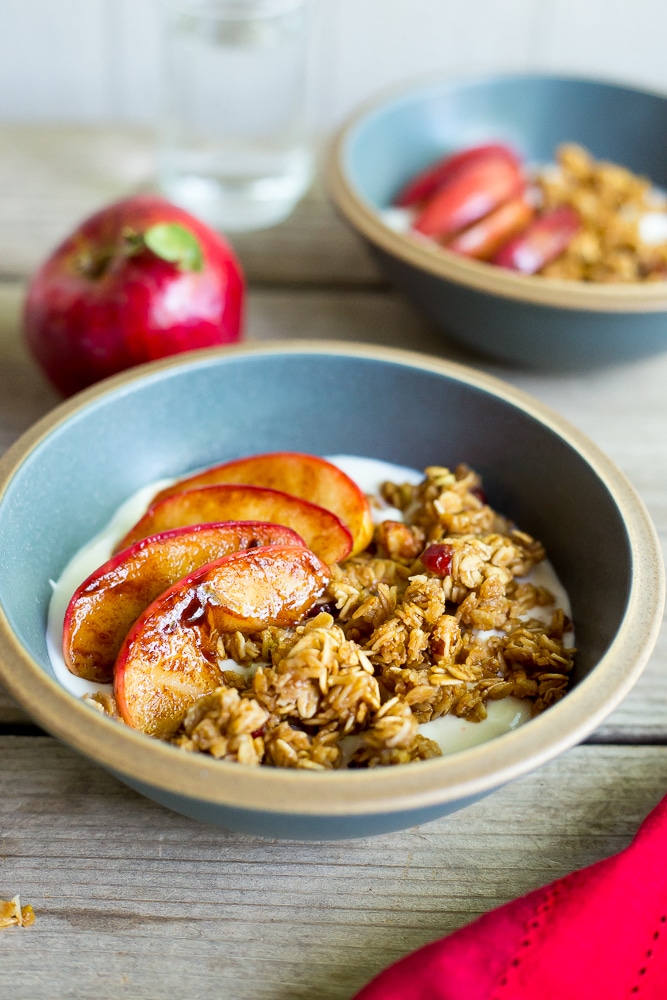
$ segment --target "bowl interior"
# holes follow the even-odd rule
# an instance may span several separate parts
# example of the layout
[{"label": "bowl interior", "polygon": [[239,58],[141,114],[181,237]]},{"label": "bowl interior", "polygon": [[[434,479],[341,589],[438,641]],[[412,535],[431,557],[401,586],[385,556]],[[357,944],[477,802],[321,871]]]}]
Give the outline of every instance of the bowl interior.
[{"label": "bowl interior", "polygon": [[508,142],[530,163],[552,162],[559,143],[570,141],[585,145],[595,157],[615,161],[651,178],[654,184],[667,188],[667,164],[663,139],[667,126],[667,100],[660,96],[617,85],[588,80],[521,75],[492,77],[465,82],[439,82],[419,87],[382,103],[358,119],[350,129],[343,151],[344,171],[359,195],[376,208],[387,207],[403,184],[418,171],[447,152],[477,144],[495,141]]},{"label": "bowl interior", "polygon": [[345,453],[374,457],[414,467],[467,463],[482,474],[490,502],[543,542],[571,598],[580,653],[576,677],[588,675],[614,640],[623,618],[633,574],[633,557],[622,513],[605,480],[549,418],[539,419],[531,404],[494,381],[453,366],[398,362],[393,352],[375,352],[375,356],[295,349],[287,352],[223,352],[163,366],[107,392],[89,394],[31,450],[9,482],[0,502],[0,550],[3,554],[0,603],[21,645],[50,674],[44,630],[51,585],[75,551],[104,525],[121,502],[140,487],[159,478],[245,454],[284,449],[324,454]]}]

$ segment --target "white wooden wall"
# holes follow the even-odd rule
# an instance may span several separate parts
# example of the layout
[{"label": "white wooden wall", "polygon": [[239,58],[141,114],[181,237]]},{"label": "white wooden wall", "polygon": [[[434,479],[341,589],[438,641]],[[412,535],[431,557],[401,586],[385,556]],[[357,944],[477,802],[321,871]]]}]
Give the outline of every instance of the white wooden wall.
[{"label": "white wooden wall", "polygon": [[[322,130],[330,129],[360,102],[387,86],[436,71],[454,75],[497,70],[548,70],[577,73],[636,84],[667,93],[667,2],[663,0],[321,0],[317,51],[320,74],[317,102]],[[158,0],[0,0],[0,120],[152,123],[158,106]]]}]

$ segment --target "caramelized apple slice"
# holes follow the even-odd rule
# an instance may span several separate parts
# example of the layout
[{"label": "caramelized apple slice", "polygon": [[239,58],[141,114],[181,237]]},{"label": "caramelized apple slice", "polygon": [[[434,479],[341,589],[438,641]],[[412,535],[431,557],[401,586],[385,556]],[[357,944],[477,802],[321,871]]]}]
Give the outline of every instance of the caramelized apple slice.
[{"label": "caramelized apple slice", "polygon": [[228,520],[258,520],[288,526],[298,533],[309,548],[328,564],[340,561],[349,555],[352,545],[352,536],[336,515],[324,508],[277,490],[245,485],[216,485],[190,490],[167,497],[153,504],[144,516],[121,541],[119,548],[128,546],[141,538],[172,528],[201,523]]},{"label": "caramelized apple slice", "polygon": [[234,552],[269,545],[304,545],[302,539],[291,529],[279,525],[248,521],[198,525],[164,532],[137,542],[113,557],[85,580],[71,598],[65,616],[63,635],[63,653],[66,665],[72,673],[92,681],[107,682],[112,680],[114,663],[126,634],[142,612],[162,593],[178,581],[201,566]]},{"label": "caramelized apple slice", "polygon": [[157,494],[153,503],[178,493],[215,484],[244,484],[278,490],[308,501],[333,512],[350,530],[353,540],[352,555],[367,547],[373,535],[373,524],[368,500],[360,488],[341,470],[321,457],[291,452],[277,452],[243,458],[225,463],[180,481]]},{"label": "caramelized apple slice", "polygon": [[143,613],[126,638],[117,659],[114,674],[114,691],[120,714],[127,724],[153,736],[166,737],[174,733],[191,704],[223,682],[218,662],[217,640],[219,632],[232,631],[253,632],[268,626],[289,626],[299,621],[325,589],[329,576],[327,567],[307,548],[292,546],[271,546],[229,555],[191,574],[164,593]]}]

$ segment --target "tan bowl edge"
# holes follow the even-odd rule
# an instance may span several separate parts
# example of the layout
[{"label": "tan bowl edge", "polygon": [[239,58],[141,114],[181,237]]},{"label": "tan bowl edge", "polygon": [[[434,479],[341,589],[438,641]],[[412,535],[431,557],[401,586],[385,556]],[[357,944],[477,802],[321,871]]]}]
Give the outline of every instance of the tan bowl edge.
[{"label": "tan bowl edge", "polygon": [[345,146],[351,133],[366,114],[384,103],[380,101],[366,107],[343,125],[334,138],[327,158],[326,181],[329,192],[337,208],[352,226],[378,248],[409,265],[432,275],[487,294],[537,305],[596,312],[659,312],[667,309],[667,281],[616,285],[588,283],[520,275],[484,262],[469,259],[442,248],[432,246],[427,240],[394,231],[384,223],[374,207],[355,191],[343,168]]},{"label": "tan bowl edge", "polygon": [[205,350],[147,365],[105,381],[59,406],[26,432],[0,460],[0,500],[15,473],[32,450],[53,430],[96,398],[140,379],[186,363],[195,367],[219,356],[256,354],[335,354],[370,358],[451,376],[488,391],[516,405],[560,434],[583,455],[616,499],[624,515],[632,548],[637,557],[631,598],[617,640],[593,672],[562,701],[526,725],[494,742],[491,769],[487,744],[449,756],[403,767],[322,775],[269,768],[248,768],[187,753],[149,738],[100,715],[67,692],[23,650],[0,608],[0,679],[9,692],[44,729],[108,769],[163,792],[239,809],[309,816],[379,814],[428,807],[484,793],[535,768],[585,738],[615,708],[639,677],[657,638],[665,597],[664,571],[656,532],[640,498],[620,471],[576,429],[536,400],[492,377],[457,364],[401,350],[333,342],[286,341],[260,345]]}]

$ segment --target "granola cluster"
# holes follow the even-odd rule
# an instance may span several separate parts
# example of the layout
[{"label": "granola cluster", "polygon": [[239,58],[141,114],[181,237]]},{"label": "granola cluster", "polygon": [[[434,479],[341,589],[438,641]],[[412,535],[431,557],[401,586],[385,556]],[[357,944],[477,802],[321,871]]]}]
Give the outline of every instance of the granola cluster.
[{"label": "granola cluster", "polygon": [[373,542],[366,551],[334,567],[328,589],[312,618],[292,629],[267,628],[257,634],[221,634],[217,646],[225,683],[192,706],[173,742],[181,748],[239,762],[316,770],[398,764],[440,755],[439,746],[419,732],[419,725],[447,714],[478,722],[486,718],[488,702],[511,696],[529,701],[535,713],[543,710],[565,695],[575,652],[566,639],[571,625],[548,591],[522,579],[546,556],[541,544],[500,517],[486,502],[478,476],[464,465],[454,470],[432,467],[418,486],[386,483],[382,490],[383,499],[401,512],[402,518],[378,524]]},{"label": "granola cluster", "polygon": [[567,204],[574,207],[581,217],[582,227],[563,254],[539,272],[545,277],[604,283],[660,281],[667,279],[667,242],[648,244],[642,238],[639,221],[647,212],[667,209],[665,199],[658,200],[654,187],[649,180],[613,163],[597,161],[581,146],[567,143],[557,150],[557,167],[541,172],[536,179],[545,209]]}]

